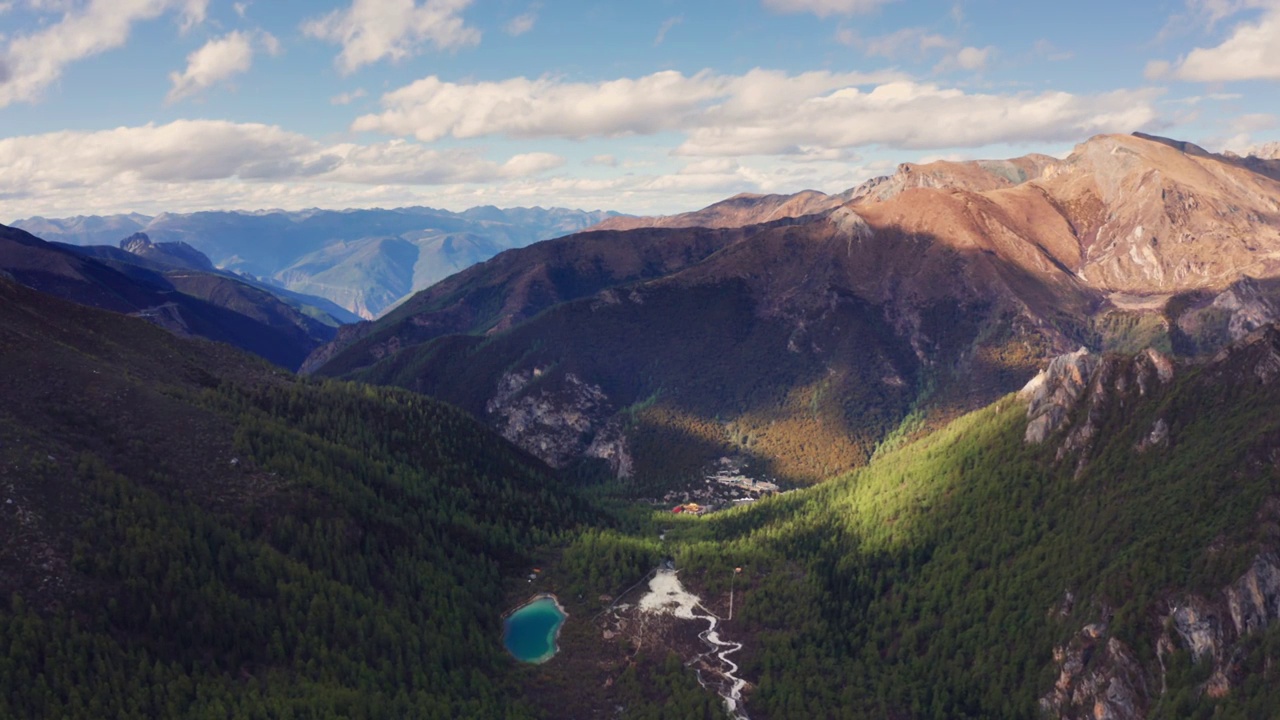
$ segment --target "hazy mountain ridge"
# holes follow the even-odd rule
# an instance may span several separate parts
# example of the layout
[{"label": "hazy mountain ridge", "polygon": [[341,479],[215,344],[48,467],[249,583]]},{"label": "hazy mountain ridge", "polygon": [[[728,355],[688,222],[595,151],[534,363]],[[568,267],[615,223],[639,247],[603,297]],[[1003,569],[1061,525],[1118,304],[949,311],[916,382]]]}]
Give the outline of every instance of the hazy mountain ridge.
[{"label": "hazy mountain ridge", "polygon": [[[617,214],[609,212],[590,212],[557,208],[499,208],[487,206],[456,212],[420,207],[398,209],[166,213],[155,215],[82,216],[60,219],[35,217],[17,221],[14,225],[46,239],[80,245],[115,244],[132,233],[143,232],[155,243],[184,242],[208,256],[219,268],[248,273],[291,290],[324,297],[369,320],[417,290],[503,250],[578,231]],[[400,264],[411,264],[408,281]]]},{"label": "hazy mountain ridge", "polygon": [[[340,322],[322,310],[323,301],[312,303],[307,298],[281,290],[271,291],[229,273],[189,269],[208,263],[190,252],[169,247],[167,251],[137,237],[123,244],[146,252],[140,255],[111,246],[80,247],[48,243],[21,230],[0,225],[0,265],[10,277],[30,287],[81,304],[143,317],[182,336],[196,336],[233,344],[293,370],[313,349],[332,338]],[[161,261],[177,250],[184,264],[178,267]]]}]

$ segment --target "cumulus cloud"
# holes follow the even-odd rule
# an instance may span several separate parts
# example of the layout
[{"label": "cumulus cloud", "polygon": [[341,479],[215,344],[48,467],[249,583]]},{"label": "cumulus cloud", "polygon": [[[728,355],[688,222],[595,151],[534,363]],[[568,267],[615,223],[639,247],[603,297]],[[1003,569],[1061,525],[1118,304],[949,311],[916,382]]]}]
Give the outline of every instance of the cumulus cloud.
[{"label": "cumulus cloud", "polygon": [[790,154],[812,148],[849,148],[879,146],[920,150],[980,146],[997,143],[1073,141],[1097,133],[1127,131],[1152,126],[1158,118],[1153,105],[1158,90],[1119,91],[1085,96],[1062,92],[1024,93],[1005,95],[971,93],[930,84],[905,81],[882,84],[869,91],[849,87],[796,103],[745,113],[729,108],[717,108],[708,114],[711,121],[691,131],[678,153],[693,155]]},{"label": "cumulus cloud", "polygon": [[[251,69],[254,54],[250,36],[240,31],[235,31],[211,40],[187,57],[187,67],[182,73],[172,72],[169,77],[173,85],[166,99],[172,103]],[[275,48],[274,41],[267,45]]]},{"label": "cumulus cloud", "polygon": [[1075,140],[1096,132],[1129,131],[1153,125],[1157,90],[1119,91],[1096,95],[1075,95],[1063,92],[1000,94],[971,93],[908,80],[894,74],[809,72],[797,75],[758,69],[736,77],[704,72],[690,76],[672,71],[596,83],[570,83],[549,77],[460,84],[429,77],[383,96],[383,112],[358,117],[351,129],[434,141],[447,137],[462,139],[492,136],[577,139],[677,132],[687,135],[677,152],[689,155],[786,155],[824,157],[836,150],[872,145],[919,149],[978,146],[990,143]]},{"label": "cumulus cloud", "polygon": [[[0,139],[0,166],[8,168],[0,177],[0,197],[10,198],[10,204],[28,206],[56,198],[63,202],[91,197],[102,188],[133,198],[161,198],[195,193],[195,189],[250,183],[280,184],[291,187],[301,185],[424,185],[489,182],[529,177],[563,165],[563,158],[545,153],[522,154],[498,163],[468,150],[441,150],[402,140],[366,145],[352,143],[324,144],[303,135],[269,125],[201,120],[184,120],[162,125],[153,124],[92,132],[68,131]],[[93,207],[92,201],[83,200],[83,211]]]},{"label": "cumulus cloud", "polygon": [[872,11],[894,0],[764,0],[763,4],[767,8],[776,12],[787,13],[813,13],[820,17],[826,17],[834,15],[850,15],[866,13]]},{"label": "cumulus cloud", "polygon": [[301,28],[307,36],[343,45],[335,63],[343,73],[348,74],[385,58],[395,61],[410,57],[425,43],[443,51],[478,44],[481,33],[465,23],[460,14],[471,4],[471,0],[426,0],[421,4],[413,0],[352,0],[351,6],[305,22]]},{"label": "cumulus cloud", "polygon": [[0,108],[16,102],[36,102],[48,86],[59,80],[65,68],[75,62],[125,45],[135,23],[156,18],[167,13],[175,13],[184,30],[204,21],[208,0],[91,0],[82,7],[68,7],[59,21],[34,32],[13,37],[0,54],[0,65],[8,68],[9,80],[0,85]]},{"label": "cumulus cloud", "polygon": [[[1150,78],[1168,77],[1197,82],[1220,82],[1250,80],[1280,80],[1280,0],[1267,0],[1267,11],[1255,20],[1243,22],[1235,26],[1226,40],[1215,47],[1195,49],[1176,63],[1158,60],[1148,64],[1147,73]],[[1230,8],[1218,8],[1217,12],[1229,14]]]},{"label": "cumulus cloud", "polygon": [[428,142],[446,137],[469,138],[497,135],[524,138],[551,137],[584,138],[650,134],[687,127],[717,106],[760,108],[799,101],[825,91],[897,78],[895,73],[874,74],[815,72],[792,75],[776,71],[754,70],[742,76],[725,76],[706,71],[691,76],[675,71],[664,71],[634,79],[626,78],[594,83],[572,83],[545,76],[537,79],[513,78],[498,82],[454,83],[430,76],[382,96],[383,113],[358,117],[351,129],[414,137]]}]

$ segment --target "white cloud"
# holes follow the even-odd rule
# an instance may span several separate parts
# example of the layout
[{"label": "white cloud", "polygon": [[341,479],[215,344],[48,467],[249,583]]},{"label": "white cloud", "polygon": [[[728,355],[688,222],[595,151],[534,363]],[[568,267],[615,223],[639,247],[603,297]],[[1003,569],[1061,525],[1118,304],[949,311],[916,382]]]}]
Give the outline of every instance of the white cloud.
[{"label": "white cloud", "polygon": [[754,70],[742,76],[724,76],[705,71],[689,77],[677,71],[664,71],[634,79],[626,78],[595,83],[567,83],[548,76],[536,79],[519,78],[470,84],[448,83],[433,75],[382,96],[383,113],[359,117],[351,128],[356,131],[372,131],[433,141],[444,137],[469,138],[497,135],[526,138],[543,137],[584,138],[650,134],[687,127],[716,105],[765,107],[799,101],[825,91],[897,78],[898,73],[839,74],[822,71],[790,76],[778,71]]},{"label": "white cloud", "polygon": [[250,4],[249,2],[235,2],[233,5],[233,9],[237,16],[242,19],[246,18],[248,8]]},{"label": "white cloud", "polygon": [[537,10],[532,8],[526,12],[511,19],[504,27],[504,31],[509,35],[514,37],[522,35],[532,30],[536,24],[537,18]]},{"label": "white cloud", "polygon": [[850,148],[874,146],[914,149],[977,147],[989,144],[1074,141],[1101,132],[1125,132],[1152,126],[1158,117],[1152,104],[1160,92],[1154,90],[1120,91],[1084,96],[1062,92],[1024,93],[1005,95],[970,93],[929,84],[904,81],[883,84],[867,92],[849,87],[804,100],[746,112],[726,106],[711,110],[704,125],[691,131],[678,153],[690,155],[786,154],[813,148]]},{"label": "white cloud", "polygon": [[762,0],[765,7],[776,12],[787,13],[812,13],[820,17],[827,17],[833,15],[850,15],[866,13],[895,0]]},{"label": "white cloud", "polygon": [[234,31],[224,36],[211,40],[187,57],[187,67],[182,73],[170,72],[172,87],[166,101],[173,102],[199,92],[236,75],[247,71],[252,67],[253,55],[252,43],[249,36],[239,31]]},{"label": "white cloud", "polygon": [[[1216,47],[1195,49],[1175,64],[1164,61],[1153,61],[1147,65],[1148,78],[1168,76],[1178,79],[1197,82],[1220,82],[1250,80],[1280,80],[1280,0],[1267,0],[1268,11],[1255,20],[1243,22],[1235,26],[1226,40]],[[1223,7],[1215,8],[1218,13],[1232,14],[1239,9],[1229,3],[1222,3]],[[1258,3],[1250,2],[1246,6],[1257,7]]]},{"label": "white cloud", "polygon": [[458,48],[478,44],[481,32],[465,23],[460,14],[471,4],[471,0],[426,0],[420,5],[414,0],[352,0],[351,6],[305,22],[301,28],[306,35],[342,45],[343,49],[335,61],[341,72],[348,74],[385,58],[397,61],[415,54],[420,44],[427,43],[441,50]]},{"label": "white cloud", "polygon": [[613,154],[598,154],[584,161],[584,165],[593,166],[608,167],[612,168],[618,166],[618,159]]},{"label": "white cloud", "polygon": [[1236,117],[1230,120],[1230,126],[1236,133],[1247,133],[1270,130],[1280,127],[1280,118],[1275,115],[1266,113],[1248,113]]},{"label": "white cloud", "polygon": [[498,163],[467,150],[437,150],[403,140],[367,145],[349,143],[325,144],[275,126],[202,120],[89,132],[68,131],[0,139],[0,196],[0,215],[30,214],[35,207],[78,205],[81,212],[100,211],[96,203],[102,198],[106,207],[143,198],[160,205],[170,198],[194,198],[204,191],[212,198],[236,185],[270,185],[285,196],[301,186],[375,186],[393,184],[411,186],[502,181],[530,177],[562,165],[564,159],[547,153],[528,153]]},{"label": "white cloud", "polygon": [[185,33],[194,27],[203,23],[206,18],[209,0],[186,0],[183,6],[183,10],[180,25],[181,31]]},{"label": "white cloud", "polygon": [[1154,106],[1157,90],[1119,91],[1096,95],[1075,95],[1063,92],[1000,94],[971,93],[903,79],[900,75],[815,72],[792,75],[776,71],[754,70],[737,77],[704,72],[691,76],[672,71],[596,83],[569,83],[549,77],[460,84],[429,77],[383,96],[383,112],[359,117],[351,128],[432,141],[447,137],[584,138],[683,132],[685,140],[676,152],[688,155],[784,155],[823,158],[838,150],[875,145],[917,149],[978,146],[995,143],[1076,140],[1098,132],[1129,131],[1152,126],[1158,118]]},{"label": "white cloud", "polygon": [[330,98],[330,103],[334,105],[345,106],[356,100],[364,97],[367,94],[363,88],[357,88],[356,90],[339,94]]},{"label": "white cloud", "polygon": [[268,32],[264,31],[257,31],[257,38],[262,47],[269,55],[278,56],[282,51],[282,47],[280,41],[275,36]]},{"label": "white cloud", "polygon": [[960,42],[942,35],[928,32],[924,27],[907,27],[886,35],[862,38],[852,31],[840,30],[836,38],[845,44],[858,47],[870,56],[877,56],[895,60],[905,58],[918,59],[936,51],[953,49],[959,46]]},{"label": "white cloud", "polygon": [[1162,60],[1152,60],[1147,63],[1144,70],[1144,77],[1149,80],[1161,80],[1167,78],[1170,74],[1173,66],[1170,62]]},{"label": "white cloud", "polygon": [[941,72],[956,69],[968,71],[976,71],[984,69],[995,51],[994,47],[988,46],[983,48],[965,47],[947,57],[935,67],[935,71]]},{"label": "white cloud", "polygon": [[656,36],[653,43],[655,47],[664,43],[667,35],[670,31],[678,25],[683,23],[684,19],[683,15],[669,17],[662,23]]},{"label": "white cloud", "polygon": [[0,55],[0,67],[7,68],[8,80],[0,85],[0,108],[16,102],[37,102],[48,86],[58,81],[66,67],[75,62],[122,46],[127,42],[133,25],[138,22],[153,19],[169,12],[177,12],[182,28],[187,29],[203,21],[209,0],[91,0],[82,7],[68,7],[60,21],[32,33],[19,35],[11,39]]},{"label": "white cloud", "polygon": [[1238,14],[1246,10],[1267,6],[1272,0],[1188,0],[1187,5],[1189,10],[1193,15],[1206,21],[1210,29],[1222,20]]}]

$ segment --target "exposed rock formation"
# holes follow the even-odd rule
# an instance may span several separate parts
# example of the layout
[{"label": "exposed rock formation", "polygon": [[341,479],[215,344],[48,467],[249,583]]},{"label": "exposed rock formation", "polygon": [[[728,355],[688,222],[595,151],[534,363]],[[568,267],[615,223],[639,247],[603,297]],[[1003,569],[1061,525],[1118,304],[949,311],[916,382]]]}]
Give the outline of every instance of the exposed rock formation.
[{"label": "exposed rock formation", "polygon": [[586,457],[601,459],[607,462],[613,475],[619,479],[630,479],[634,473],[634,461],[629,448],[622,421],[615,415],[596,434],[584,453]]},{"label": "exposed rock formation", "polygon": [[1166,610],[1158,615],[1163,631],[1156,642],[1157,667],[1143,668],[1133,651],[1116,637],[1108,637],[1108,625],[1105,621],[1086,626],[1065,645],[1054,649],[1054,661],[1059,674],[1053,688],[1040,699],[1041,706],[1047,715],[1065,720],[1108,718],[1115,720],[1139,720],[1166,689],[1165,672],[1169,655],[1179,649],[1188,651],[1196,663],[1211,663],[1209,678],[1199,689],[1212,697],[1225,697],[1243,680],[1239,667],[1241,639],[1280,620],[1280,559],[1274,551],[1262,551],[1243,575],[1212,598],[1186,594],[1167,600]]},{"label": "exposed rock formation", "polygon": [[1168,612],[1161,617],[1165,631],[1158,641],[1156,649],[1163,677],[1164,658],[1175,649],[1182,648],[1190,652],[1195,662],[1209,662],[1212,666],[1210,678],[1201,689],[1215,698],[1224,696],[1243,680],[1238,665],[1240,657],[1239,643],[1245,636],[1265,629],[1280,618],[1280,560],[1274,552],[1266,551],[1256,556],[1249,569],[1239,578],[1212,598],[1184,594],[1170,601]]},{"label": "exposed rock formation", "polygon": [[630,459],[620,432],[605,432],[612,409],[601,387],[586,383],[572,373],[556,378],[544,388],[538,381],[548,374],[546,369],[540,369],[504,374],[495,393],[485,408],[502,436],[555,468],[567,467],[576,458],[588,455],[605,459],[619,472],[624,468],[630,471]]},{"label": "exposed rock formation", "polygon": [[1052,691],[1041,698],[1040,705],[1047,715],[1065,720],[1088,719],[1097,720],[1133,720],[1144,717],[1150,700],[1144,672],[1131,649],[1118,639],[1108,636],[1108,624],[1104,622],[1085,626],[1067,645],[1054,648],[1054,661],[1060,672]]},{"label": "exposed rock formation", "polygon": [[[1096,436],[1109,404],[1113,400],[1123,403],[1129,395],[1144,397],[1153,394],[1172,380],[1175,372],[1173,363],[1168,357],[1153,349],[1148,349],[1131,358],[1116,356],[1102,358],[1081,347],[1077,352],[1057,357],[1020,392],[1019,397],[1028,402],[1028,425],[1025,436],[1026,443],[1038,444],[1063,427],[1082,402],[1088,404],[1083,419],[1071,427],[1057,454],[1059,461],[1072,454],[1079,454],[1078,470],[1088,461],[1088,450]],[[1168,443],[1170,429],[1166,421],[1158,420],[1144,446]]]},{"label": "exposed rock formation", "polygon": [[1026,443],[1039,444],[1063,425],[1070,413],[1082,396],[1100,361],[1099,357],[1091,353],[1084,347],[1075,352],[1060,356],[1050,361],[1046,369],[1034,377],[1018,394],[1021,399],[1028,401],[1028,425],[1025,437]]}]

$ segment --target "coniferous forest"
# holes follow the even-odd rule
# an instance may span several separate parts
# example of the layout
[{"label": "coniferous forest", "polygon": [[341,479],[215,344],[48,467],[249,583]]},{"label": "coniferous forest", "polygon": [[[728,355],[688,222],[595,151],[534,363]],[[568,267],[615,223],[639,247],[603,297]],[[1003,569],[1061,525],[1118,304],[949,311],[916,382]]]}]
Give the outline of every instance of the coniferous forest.
[{"label": "coniferous forest", "polygon": [[[1219,595],[1280,539],[1280,479],[1273,460],[1275,389],[1258,379],[1256,346],[1184,372],[1154,392],[1125,391],[1081,409],[1041,445],[1025,442],[1026,404],[1015,396],[881,453],[865,468],[821,485],[700,519],[638,509],[612,485],[583,485],[514,448],[459,410],[410,392],[343,382],[302,380],[219,346],[180,340],[138,321],[55,301],[0,280],[5,297],[3,454],[5,602],[0,617],[0,717],[382,718],[561,717],[569,695],[609,702],[629,718],[719,717],[724,707],[670,642],[602,642],[591,621],[668,558],[708,607],[723,611],[730,578],[736,581],[736,614],[722,631],[745,645],[737,656],[753,717],[1032,717],[1059,677],[1061,655],[1082,628],[1101,623],[1160,692],[1150,695],[1150,717],[1261,718],[1278,706],[1280,631],[1273,625],[1237,639],[1225,660],[1196,656],[1173,635],[1168,609],[1182,597]],[[502,612],[522,597],[521,578],[536,563],[571,611],[560,658],[540,667],[519,666],[500,646]],[[608,648],[607,688],[567,679],[574,653],[593,656]],[[67,382],[39,386],[23,381],[37,358],[62,369]],[[1148,427],[1166,419],[1172,441],[1162,453],[1140,451]],[[1234,691],[1215,698],[1202,690],[1217,671],[1229,672]],[[1066,434],[1083,423],[1098,439],[1063,453]]]}]

